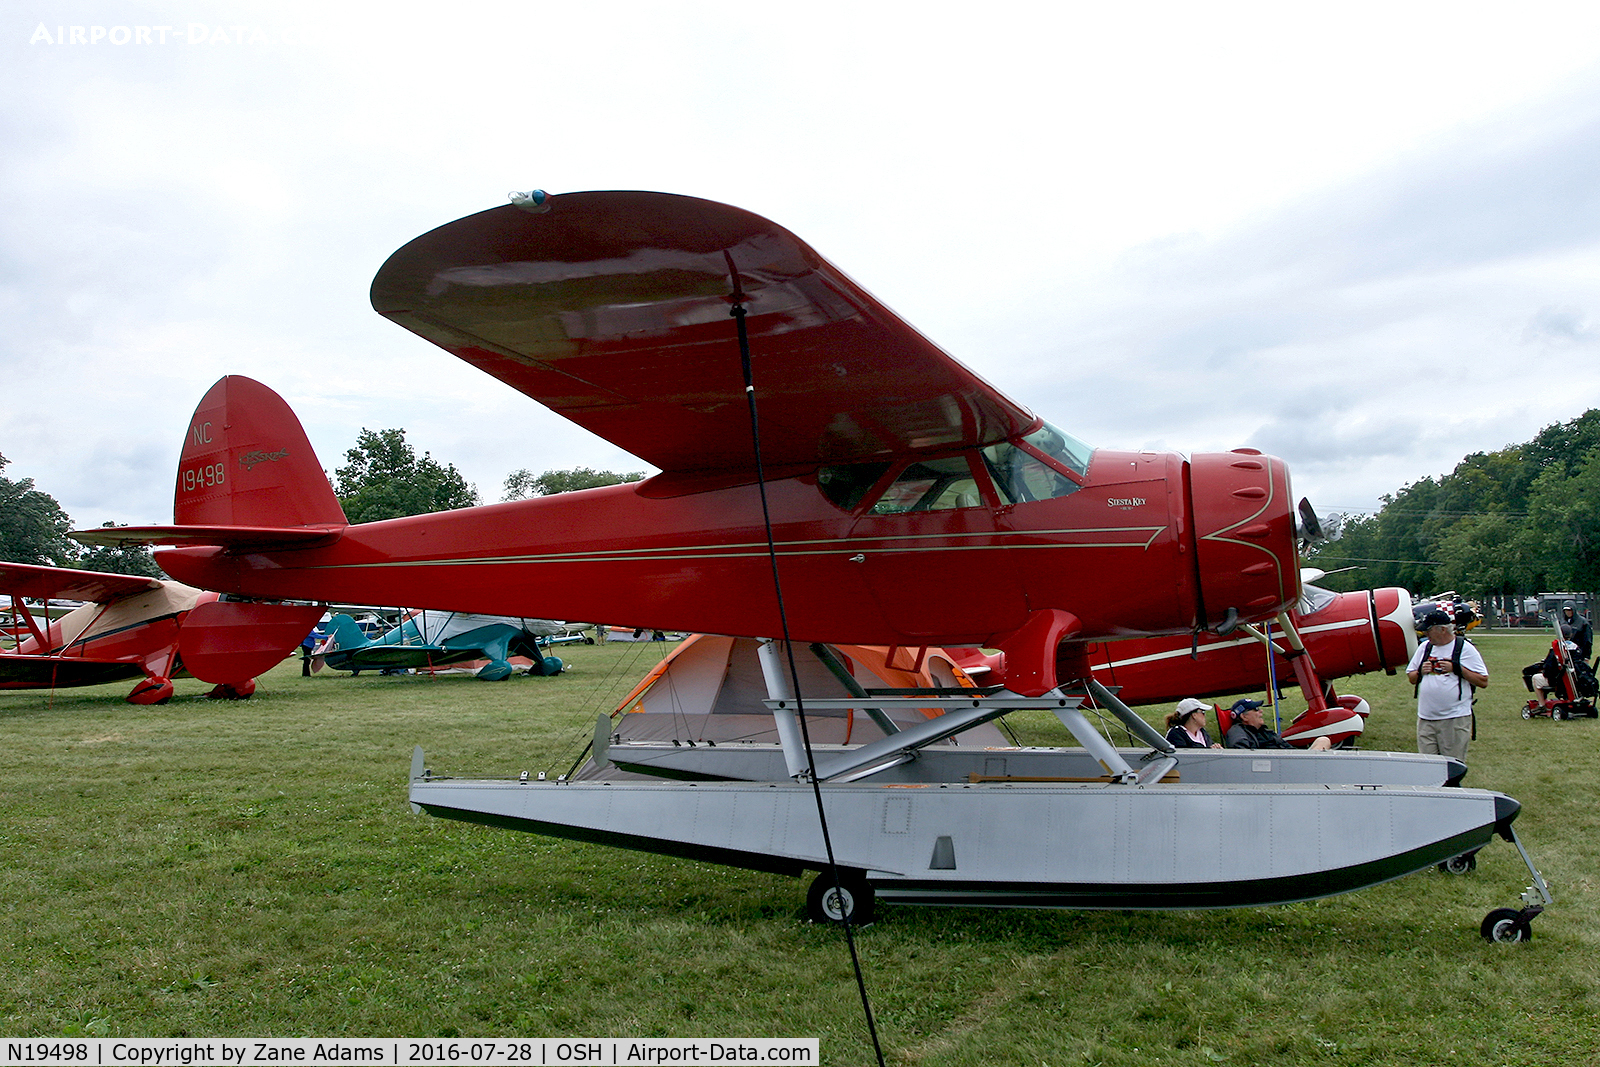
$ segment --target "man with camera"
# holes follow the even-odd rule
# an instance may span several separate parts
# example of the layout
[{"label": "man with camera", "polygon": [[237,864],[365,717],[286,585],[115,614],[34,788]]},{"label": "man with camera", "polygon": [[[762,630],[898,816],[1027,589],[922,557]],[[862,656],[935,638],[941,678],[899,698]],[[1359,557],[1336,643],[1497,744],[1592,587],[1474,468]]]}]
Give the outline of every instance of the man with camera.
[{"label": "man with camera", "polygon": [[1464,638],[1456,636],[1450,615],[1434,608],[1421,621],[1427,629],[1427,636],[1413,655],[1407,671],[1407,679],[1416,686],[1418,705],[1418,747],[1420,753],[1442,755],[1465,761],[1468,745],[1473,733],[1472,707],[1474,690],[1488,686],[1487,668],[1478,650]]}]

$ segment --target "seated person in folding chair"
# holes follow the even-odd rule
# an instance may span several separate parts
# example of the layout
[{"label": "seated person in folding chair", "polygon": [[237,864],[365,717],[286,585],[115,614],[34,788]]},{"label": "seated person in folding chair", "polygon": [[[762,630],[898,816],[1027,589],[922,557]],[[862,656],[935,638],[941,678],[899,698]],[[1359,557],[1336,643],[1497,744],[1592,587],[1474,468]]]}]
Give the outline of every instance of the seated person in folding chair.
[{"label": "seated person in folding chair", "polygon": [[1175,710],[1166,717],[1168,728],[1166,738],[1175,748],[1222,748],[1221,743],[1213,742],[1205,728],[1206,716],[1209,705],[1195,698],[1186,698],[1178,703]]},{"label": "seated person in folding chair", "polygon": [[[1294,749],[1298,747],[1287,742],[1276,732],[1265,727],[1261,701],[1242,701],[1235,705],[1235,720],[1225,736],[1226,747],[1237,749]],[[1325,751],[1333,747],[1328,737],[1317,737],[1309,747],[1310,751]]]}]

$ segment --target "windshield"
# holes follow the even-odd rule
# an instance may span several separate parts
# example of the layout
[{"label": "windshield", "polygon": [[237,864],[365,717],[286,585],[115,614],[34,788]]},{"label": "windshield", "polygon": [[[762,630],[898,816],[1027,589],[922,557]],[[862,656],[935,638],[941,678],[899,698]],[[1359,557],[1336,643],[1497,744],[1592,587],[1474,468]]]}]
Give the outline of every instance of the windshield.
[{"label": "windshield", "polygon": [[1046,422],[1038,429],[1022,438],[1025,443],[1047,456],[1058,461],[1068,469],[1081,476],[1086,476],[1093,449],[1073,436]]},{"label": "windshield", "polygon": [[1301,615],[1313,614],[1326,608],[1337,598],[1337,594],[1323,588],[1308,584],[1303,584],[1301,599],[1296,608]]}]

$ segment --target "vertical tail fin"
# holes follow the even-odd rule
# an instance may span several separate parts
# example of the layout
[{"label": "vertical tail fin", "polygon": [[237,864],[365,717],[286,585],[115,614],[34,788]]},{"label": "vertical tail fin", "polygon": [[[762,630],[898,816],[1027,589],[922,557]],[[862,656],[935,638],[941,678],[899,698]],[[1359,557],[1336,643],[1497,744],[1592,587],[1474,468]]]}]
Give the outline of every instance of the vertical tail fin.
[{"label": "vertical tail fin", "polygon": [[346,652],[365,647],[373,643],[355,620],[347,614],[334,614],[324,628],[328,638],[320,651],[324,653],[339,651]]},{"label": "vertical tail fin", "polygon": [[175,525],[289,527],[346,524],[346,518],[297,417],[279,395],[260,383],[242,376],[226,376],[204,395],[190,422],[180,460],[175,491],[174,518]]}]

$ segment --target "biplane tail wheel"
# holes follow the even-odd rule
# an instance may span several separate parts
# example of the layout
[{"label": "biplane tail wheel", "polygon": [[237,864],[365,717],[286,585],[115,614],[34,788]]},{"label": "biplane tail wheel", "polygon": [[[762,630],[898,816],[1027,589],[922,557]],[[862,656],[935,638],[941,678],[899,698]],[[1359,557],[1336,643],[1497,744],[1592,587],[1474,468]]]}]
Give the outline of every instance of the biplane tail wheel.
[{"label": "biplane tail wheel", "polygon": [[823,870],[812,882],[807,895],[807,913],[813,922],[842,923],[847,919],[853,926],[864,926],[872,921],[875,909],[875,895],[871,887],[858,873],[839,870],[837,886],[833,871]]},{"label": "biplane tail wheel", "polygon": [[1490,912],[1483,921],[1480,927],[1480,934],[1487,940],[1498,943],[1518,943],[1530,941],[1532,937],[1531,924],[1517,909],[1501,908]]}]

